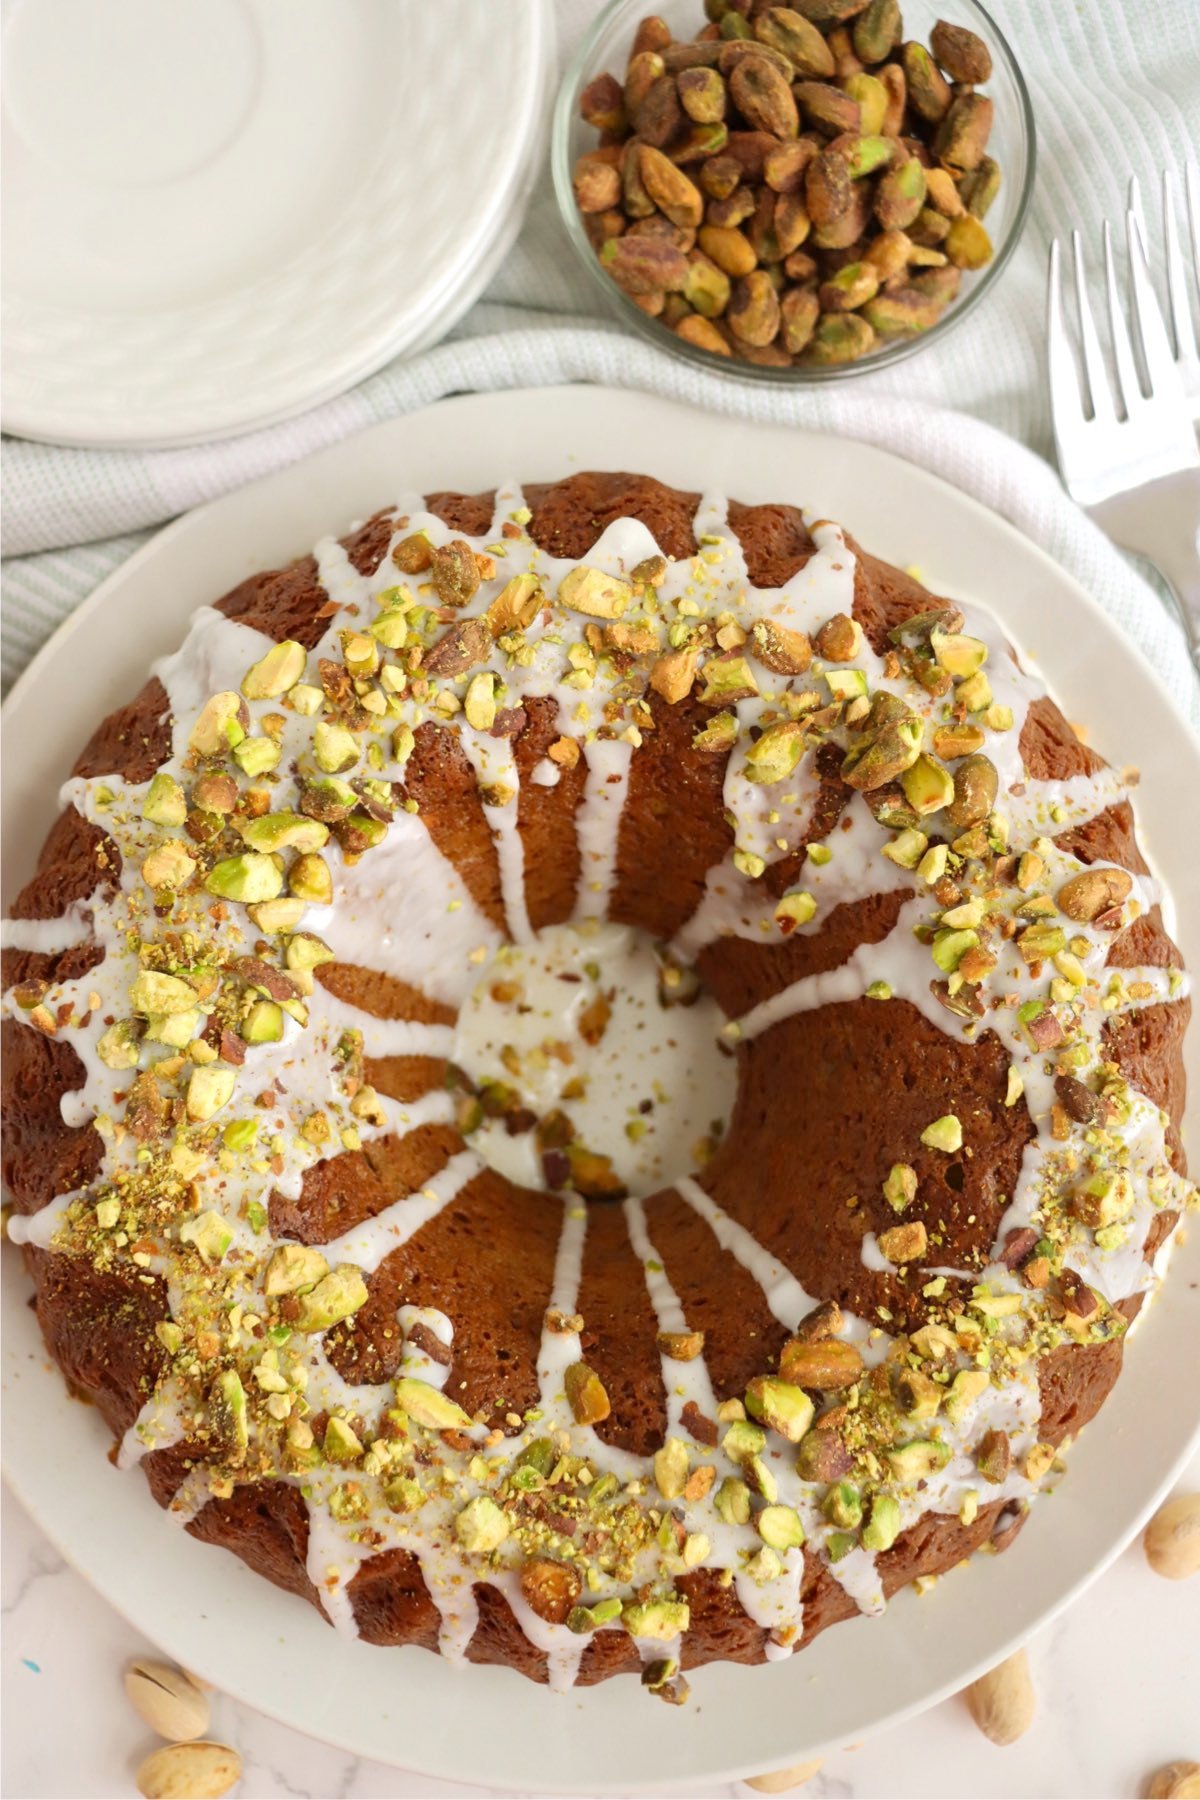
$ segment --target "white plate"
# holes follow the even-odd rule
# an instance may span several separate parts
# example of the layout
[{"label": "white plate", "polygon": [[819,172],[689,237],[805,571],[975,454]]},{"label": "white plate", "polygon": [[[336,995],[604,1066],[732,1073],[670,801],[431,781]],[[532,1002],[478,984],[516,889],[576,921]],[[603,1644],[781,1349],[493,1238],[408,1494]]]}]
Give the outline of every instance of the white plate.
[{"label": "white plate", "polygon": [[[172,1526],[137,1479],[118,1475],[104,1458],[108,1437],[93,1414],[69,1402],[36,1334],[17,1257],[6,1254],[5,1453],[9,1478],[52,1538],[102,1592],[168,1653],[257,1708],[355,1752],[448,1779],[556,1792],[643,1791],[790,1764],[925,1706],[993,1663],[1073,1597],[1130,1539],[1182,1462],[1195,1433],[1198,1401],[1185,1373],[1200,1367],[1200,1232],[1192,1231],[1160,1299],[1137,1332],[1124,1379],[1071,1455],[1071,1474],[1003,1558],[979,1558],[921,1599],[906,1591],[881,1619],[837,1626],[789,1663],[698,1671],[688,1707],[655,1706],[627,1678],[557,1698],[506,1669],[454,1670],[420,1649],[382,1650],[337,1638],[316,1613]],[[151,659],[180,640],[191,608],[384,504],[403,488],[486,488],[508,474],[531,480],[642,463],[669,483],[723,489],[745,500],[794,499],[842,520],[869,548],[902,566],[917,563],[937,591],[990,603],[1049,670],[1070,717],[1089,722],[1099,749],[1146,772],[1140,822],[1179,903],[1178,932],[1194,966],[1200,964],[1200,857],[1181,817],[1180,796],[1200,788],[1200,754],[1147,667],[1082,590],[995,515],[924,472],[866,445],[794,431],[741,424],[646,396],[574,387],[456,399],[374,429],[176,522],[105,583],[27,670],[5,709],[4,805],[8,828],[7,891],[26,878],[49,821],[49,799],[94,722],[137,688]],[[1200,1093],[1196,1033],[1192,1040],[1192,1095]]]},{"label": "white plate", "polygon": [[444,335],[484,286],[516,234],[544,143],[554,59],[550,0],[234,0],[5,0],[3,88],[4,225],[3,426],[10,433],[87,445],[160,445],[199,441],[265,425],[340,393],[396,355]]}]

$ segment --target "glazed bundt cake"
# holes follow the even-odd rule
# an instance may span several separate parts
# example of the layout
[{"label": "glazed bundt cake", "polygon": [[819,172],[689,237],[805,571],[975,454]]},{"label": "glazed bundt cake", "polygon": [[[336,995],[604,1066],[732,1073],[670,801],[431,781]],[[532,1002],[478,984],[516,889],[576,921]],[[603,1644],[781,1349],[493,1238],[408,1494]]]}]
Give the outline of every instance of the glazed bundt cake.
[{"label": "glazed bundt cake", "polygon": [[1118,1376],[1125,1334],[1162,1267],[1187,1193],[1180,1142],[1186,985],[1134,835],[1129,785],[1080,741],[989,616],[933,594],[797,506],[728,503],[629,474],[578,474],[549,485],[415,497],[197,613],[185,644],[89,742],[5,937],[7,1175],[44,1337],[73,1391],[92,1400],[172,1516],[372,1642],[509,1665],[558,1686],[640,1668],[647,1687],[678,1702],[690,1665],[784,1657],[822,1630],[982,1548],[1003,1549]]}]

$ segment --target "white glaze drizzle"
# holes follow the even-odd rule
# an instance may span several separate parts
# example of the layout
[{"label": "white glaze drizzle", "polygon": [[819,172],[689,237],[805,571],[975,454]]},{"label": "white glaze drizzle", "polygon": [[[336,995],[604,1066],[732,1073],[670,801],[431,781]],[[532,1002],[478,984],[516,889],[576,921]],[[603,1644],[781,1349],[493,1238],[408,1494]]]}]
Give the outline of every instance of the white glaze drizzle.
[{"label": "white glaze drizzle", "polygon": [[772,1315],[790,1330],[794,1330],[800,1322],[818,1303],[793,1274],[740,1224],[719,1208],[699,1184],[690,1177],[680,1177],[675,1184],[676,1191],[708,1224],[721,1247],[732,1255],[760,1286]]},{"label": "white glaze drizzle", "polygon": [[[682,1306],[648,1233],[645,1209],[640,1199],[630,1197],[623,1203],[631,1246],[642,1265],[649,1299],[654,1311],[660,1334],[685,1334],[690,1330]],[[682,1415],[685,1406],[692,1402],[708,1418],[715,1418],[717,1402],[708,1370],[702,1354],[685,1361],[674,1360],[663,1351],[661,1358],[669,1430],[677,1434],[683,1430]]]}]

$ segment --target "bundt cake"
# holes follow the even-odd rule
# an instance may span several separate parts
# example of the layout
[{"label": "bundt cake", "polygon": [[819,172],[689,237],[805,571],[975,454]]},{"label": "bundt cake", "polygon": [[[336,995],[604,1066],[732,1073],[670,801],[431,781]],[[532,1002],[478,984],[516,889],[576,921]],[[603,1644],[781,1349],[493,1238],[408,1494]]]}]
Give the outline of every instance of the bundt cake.
[{"label": "bundt cake", "polygon": [[1125,1334],[1162,1269],[1187,1192],[1180,1141],[1187,986],[1134,835],[1130,785],[1079,740],[990,616],[930,592],[795,505],[742,505],[632,475],[581,473],[548,485],[415,497],[197,612],[185,644],[87,744],[5,938],[7,1177],[45,1339],[73,1392],[92,1400],[172,1516],[374,1644],[416,1644],[565,1686],[631,1669],[668,1701],[685,1697],[681,1670],[713,1659],[772,1660],[979,1549],[1002,1550],[1119,1374]]}]

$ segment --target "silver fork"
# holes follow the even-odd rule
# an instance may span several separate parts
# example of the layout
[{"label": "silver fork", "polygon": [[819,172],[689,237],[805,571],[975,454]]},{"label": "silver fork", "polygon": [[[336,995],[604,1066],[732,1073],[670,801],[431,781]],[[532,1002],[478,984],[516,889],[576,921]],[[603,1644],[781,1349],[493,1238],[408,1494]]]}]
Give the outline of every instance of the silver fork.
[{"label": "silver fork", "polygon": [[[1161,187],[1164,261],[1168,307],[1175,362],[1194,421],[1200,422],[1200,355],[1190,302],[1185,264],[1177,228],[1174,186],[1170,170],[1164,170]],[[1191,159],[1185,165],[1184,200],[1190,246],[1190,264],[1196,292],[1200,299],[1200,164]],[[1139,183],[1136,177],[1130,179],[1128,202],[1137,219],[1144,250],[1147,242]]]},{"label": "silver fork", "polygon": [[1103,242],[1107,307],[1116,381],[1115,405],[1087,289],[1080,234],[1071,235],[1084,387],[1081,391],[1064,310],[1060,244],[1056,238],[1050,252],[1048,303],[1048,368],[1054,432],[1060,468],[1067,489],[1115,542],[1151,560],[1168,584],[1196,666],[1200,670],[1200,455],[1180,377],[1150,280],[1142,234],[1133,209],[1126,212],[1130,302],[1148,384],[1144,393],[1118,289],[1110,225],[1104,221]]}]

